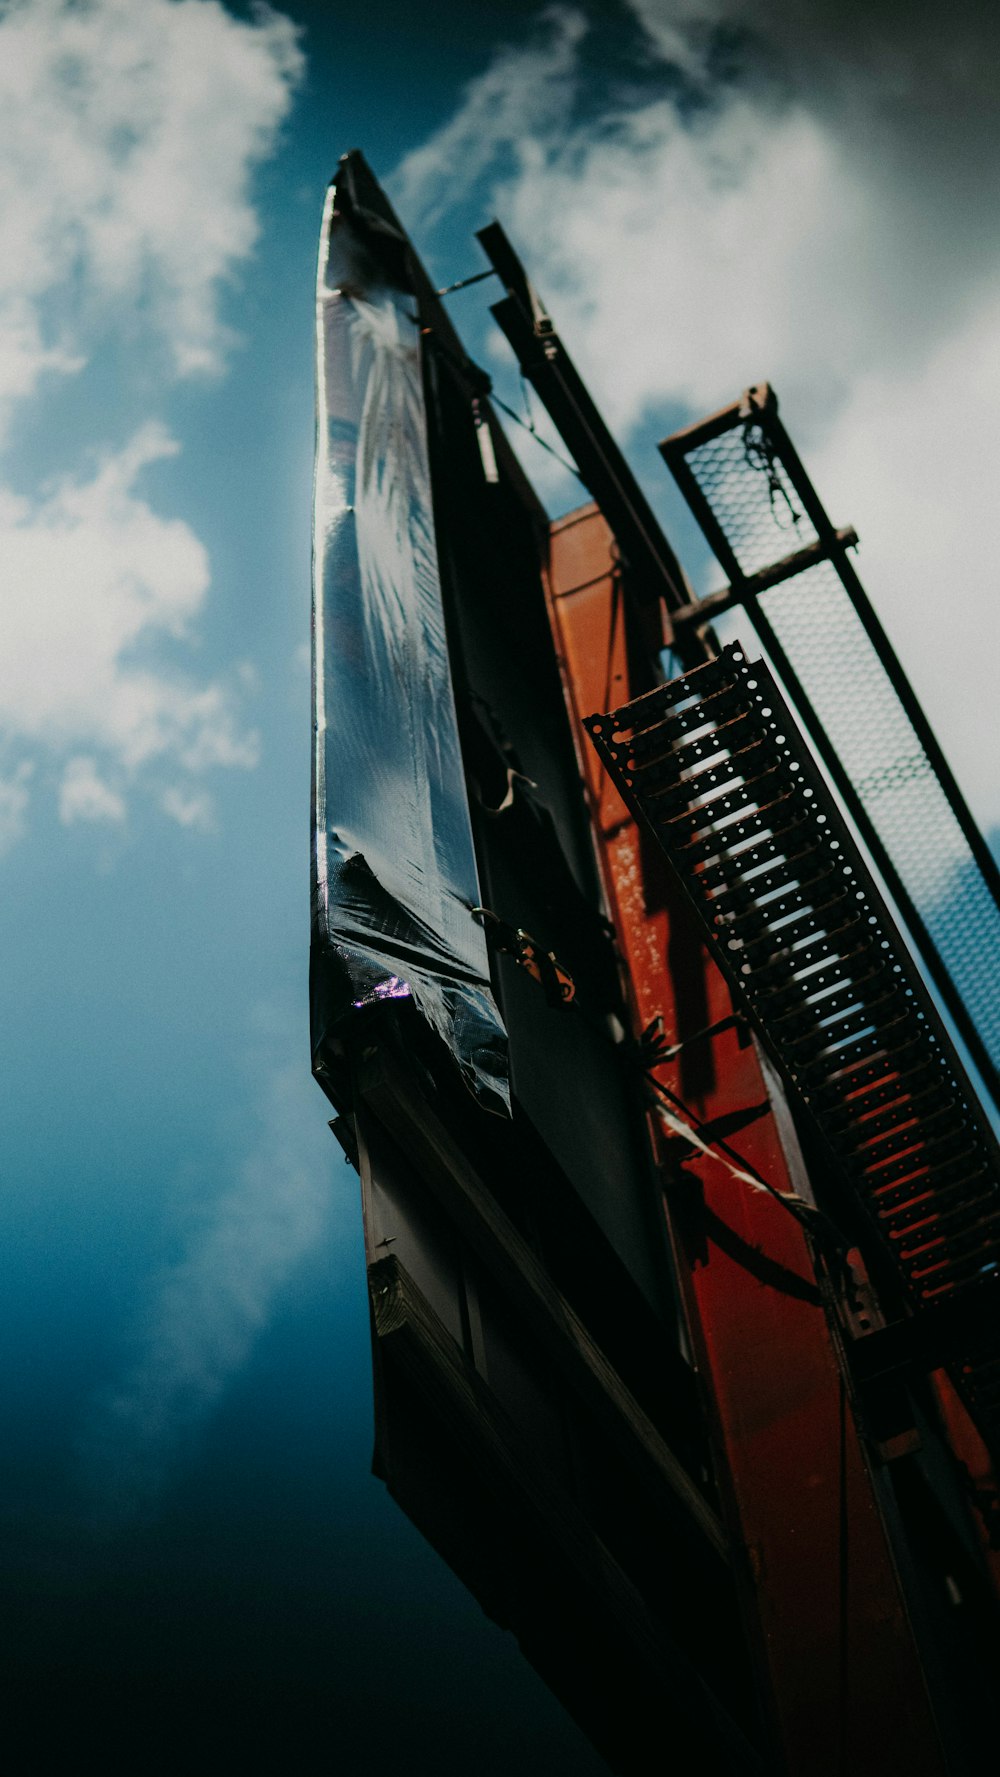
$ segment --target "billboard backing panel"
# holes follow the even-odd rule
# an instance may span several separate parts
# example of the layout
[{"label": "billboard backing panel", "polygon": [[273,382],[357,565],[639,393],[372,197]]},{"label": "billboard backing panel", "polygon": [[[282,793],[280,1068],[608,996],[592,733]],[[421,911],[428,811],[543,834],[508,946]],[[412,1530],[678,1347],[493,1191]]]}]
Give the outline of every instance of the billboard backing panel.
[{"label": "billboard backing panel", "polygon": [[408,247],[388,222],[355,201],[348,170],[327,193],[317,288],[317,440],[314,524],[314,668],[313,1051],[355,1010],[380,1000],[409,997],[447,1044],[476,1095],[497,1110],[508,1107],[506,1036],[492,994],[485,937],[471,914],[480,897],[445,633],[433,516],[418,318],[407,271]]}]

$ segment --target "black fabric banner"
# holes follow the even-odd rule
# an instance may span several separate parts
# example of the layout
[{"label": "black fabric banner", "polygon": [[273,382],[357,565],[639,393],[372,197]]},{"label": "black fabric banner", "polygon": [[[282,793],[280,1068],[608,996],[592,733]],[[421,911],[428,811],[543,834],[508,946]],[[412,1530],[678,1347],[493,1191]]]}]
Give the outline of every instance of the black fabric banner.
[{"label": "black fabric banner", "polygon": [[314,537],[313,1051],[357,1009],[378,1000],[409,997],[451,1050],[474,1093],[494,1111],[509,1108],[506,1035],[490,986],[485,936],[472,915],[480,896],[444,624],[432,503],[418,323],[407,273],[409,245],[386,221],[356,203],[347,166],[329,190],[323,223],[317,293],[317,434]]}]

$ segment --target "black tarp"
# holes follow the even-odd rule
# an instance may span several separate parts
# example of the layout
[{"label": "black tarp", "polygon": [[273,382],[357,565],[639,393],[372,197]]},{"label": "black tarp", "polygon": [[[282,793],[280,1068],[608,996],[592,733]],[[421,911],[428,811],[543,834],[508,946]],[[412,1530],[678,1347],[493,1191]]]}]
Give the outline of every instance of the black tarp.
[{"label": "black tarp", "polygon": [[317,432],[314,543],[313,1047],[316,1057],[356,1011],[378,1001],[409,997],[447,1045],[480,1101],[499,1111],[509,1106],[506,1036],[491,990],[485,936],[472,914],[480,896],[444,624],[432,501],[418,320],[405,239],[388,220],[357,203],[348,162],[328,193],[323,223],[317,292]]}]

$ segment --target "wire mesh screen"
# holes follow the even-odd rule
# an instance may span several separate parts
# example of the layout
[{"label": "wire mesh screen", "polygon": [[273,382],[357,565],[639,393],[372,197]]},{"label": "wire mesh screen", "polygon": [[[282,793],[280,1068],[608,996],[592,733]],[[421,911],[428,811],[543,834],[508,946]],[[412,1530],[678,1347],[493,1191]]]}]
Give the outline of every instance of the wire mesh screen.
[{"label": "wire mesh screen", "polygon": [[759,604],[852,779],[856,793],[909,892],[935,945],[957,986],[994,1062],[1000,1067],[1000,913],[940,782],[832,564],[825,563],[763,595]]},{"label": "wire mesh screen", "polygon": [[[663,453],[788,686],[868,843],[991,1092],[1000,1090],[1000,910],[995,869],[887,640],[773,409],[742,405],[716,421],[666,442]],[[815,562],[767,587],[769,569],[812,544]]]},{"label": "wire mesh screen", "polygon": [[817,531],[803,510],[785,467],[763,447],[757,434],[740,425],[705,442],[688,454],[685,461],[730,545],[742,576],[749,577],[770,566],[778,558],[817,541]]}]

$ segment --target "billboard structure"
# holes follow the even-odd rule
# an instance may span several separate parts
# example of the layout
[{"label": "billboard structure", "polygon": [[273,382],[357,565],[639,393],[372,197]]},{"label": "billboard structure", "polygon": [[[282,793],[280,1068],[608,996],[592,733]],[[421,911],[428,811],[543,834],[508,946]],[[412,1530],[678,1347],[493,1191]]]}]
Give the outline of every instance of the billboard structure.
[{"label": "billboard structure", "polygon": [[[334,1129],[360,1175],[371,1295],[378,1471],[405,1510],[534,1663],[616,1772],[648,1772],[652,1746],[680,1770],[808,1773],[884,1770],[884,1746],[911,1773],[962,1771],[984,1719],[985,1674],[996,1649],[997,1163],[991,1130],[841,808],[768,671],[717,645],[709,620],[724,599],[697,605],[675,555],[498,224],[479,235],[504,294],[492,311],[557,426],[591,499],[552,524],[506,440],[484,372],[467,356],[399,221],[360,155],[342,161],[324,211],[318,289],[312,1028],[315,1072],[337,1111]],[[769,561],[731,571],[730,603]],[[769,432],[765,473],[781,487],[782,463]],[[797,712],[811,732],[823,723],[817,700]],[[802,684],[775,659],[793,701]]]}]

